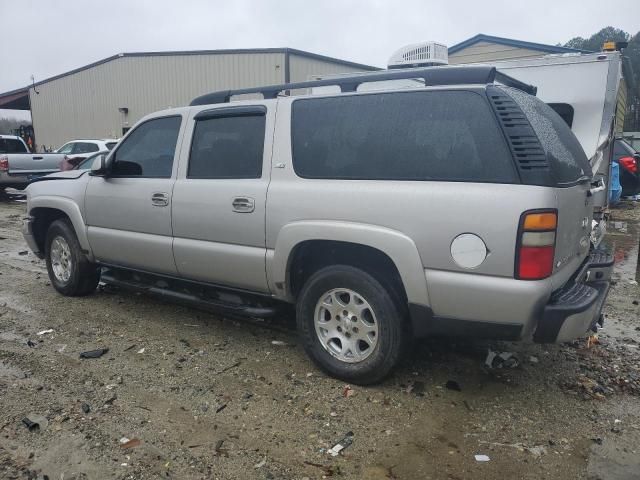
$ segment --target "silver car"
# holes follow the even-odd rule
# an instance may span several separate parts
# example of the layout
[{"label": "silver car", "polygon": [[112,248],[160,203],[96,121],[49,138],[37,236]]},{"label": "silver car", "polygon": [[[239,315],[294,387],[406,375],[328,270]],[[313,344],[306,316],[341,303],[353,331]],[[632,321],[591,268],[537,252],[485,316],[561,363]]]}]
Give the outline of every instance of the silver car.
[{"label": "silver car", "polygon": [[[535,89],[486,67],[420,68],[409,73],[424,78],[424,85],[407,89],[357,92],[358,83],[409,77],[407,72],[383,72],[364,76],[208,94],[193,101],[191,106],[162,111],[143,118],[107,157],[98,156],[89,173],[74,171],[59,173],[30,186],[24,235],[31,249],[46,260],[52,284],[63,295],[85,295],[94,291],[99,280],[208,305],[224,312],[260,317],[277,314],[283,304],[295,305],[299,330],[307,353],[325,372],[353,383],[374,383],[385,377],[401,359],[412,339],[427,335],[457,335],[543,342],[566,342],[596,327],[608,291],[612,256],[590,247],[593,204],[592,173],[585,154],[569,128],[554,111],[534,96]],[[342,94],[282,96],[280,92],[330,84],[339,84]],[[262,93],[264,100],[229,101],[233,94]]]}]

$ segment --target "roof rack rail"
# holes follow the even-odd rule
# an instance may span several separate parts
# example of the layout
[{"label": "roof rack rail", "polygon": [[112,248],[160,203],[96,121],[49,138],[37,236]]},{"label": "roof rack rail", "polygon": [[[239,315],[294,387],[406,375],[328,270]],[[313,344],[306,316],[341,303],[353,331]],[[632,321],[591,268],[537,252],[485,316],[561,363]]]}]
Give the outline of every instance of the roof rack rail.
[{"label": "roof rack rail", "polygon": [[366,73],[345,77],[275,85],[242,89],[218,91],[197,97],[191,102],[190,106],[204,105],[230,102],[231,97],[235,95],[261,93],[264,99],[274,99],[283,91],[324,86],[339,86],[342,92],[356,92],[359,85],[371,82],[402,79],[413,79],[420,78],[424,80],[426,86],[472,84],[488,84],[496,82],[519,89],[532,95],[536,94],[537,88],[500,72],[493,66],[476,65],[476,66],[427,67],[410,69]]}]

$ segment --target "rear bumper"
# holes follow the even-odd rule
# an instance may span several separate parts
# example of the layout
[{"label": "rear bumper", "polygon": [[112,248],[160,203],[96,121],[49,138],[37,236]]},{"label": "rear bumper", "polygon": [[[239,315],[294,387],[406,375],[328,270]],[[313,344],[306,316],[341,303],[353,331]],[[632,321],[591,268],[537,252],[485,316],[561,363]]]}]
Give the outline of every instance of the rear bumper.
[{"label": "rear bumper", "polygon": [[544,343],[564,342],[574,339],[595,328],[596,323],[602,323],[601,313],[609,291],[610,285],[609,281],[613,264],[613,256],[601,251],[595,251],[590,256],[587,263],[578,273],[575,278],[553,294],[550,300],[545,307],[541,318],[538,322],[533,338],[535,342]]}]

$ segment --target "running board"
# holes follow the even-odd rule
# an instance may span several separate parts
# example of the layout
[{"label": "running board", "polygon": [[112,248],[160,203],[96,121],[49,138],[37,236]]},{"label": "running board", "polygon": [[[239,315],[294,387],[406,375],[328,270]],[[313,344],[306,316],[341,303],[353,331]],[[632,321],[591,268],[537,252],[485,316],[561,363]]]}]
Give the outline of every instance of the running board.
[{"label": "running board", "polygon": [[126,280],[118,278],[109,271],[102,271],[101,278],[102,282],[129,290],[140,291],[166,298],[179,302],[192,304],[196,306],[205,307],[222,314],[232,315],[257,318],[269,318],[278,315],[278,309],[274,307],[254,306],[246,304],[235,303],[203,298],[197,295],[189,293],[178,292],[172,289],[151,285],[133,280]]}]

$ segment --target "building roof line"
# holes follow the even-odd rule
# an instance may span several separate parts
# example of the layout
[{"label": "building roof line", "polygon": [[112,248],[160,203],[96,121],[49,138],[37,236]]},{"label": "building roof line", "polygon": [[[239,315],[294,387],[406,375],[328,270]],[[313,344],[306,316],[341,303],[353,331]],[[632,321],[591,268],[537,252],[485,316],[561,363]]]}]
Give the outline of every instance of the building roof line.
[{"label": "building roof line", "polygon": [[513,47],[540,51],[548,53],[593,53],[591,51],[538,43],[518,40],[488,35],[480,33],[470,38],[448,48],[449,55],[455,54],[461,50],[482,41],[490,42]]},{"label": "building roof line", "polygon": [[131,52],[119,53],[97,61],[45,79],[34,83],[34,84],[3,93],[0,93],[0,98],[12,94],[26,91],[33,86],[37,86],[107,63],[120,58],[129,57],[177,56],[204,55],[263,54],[276,53],[287,54],[287,53],[311,59],[320,60],[360,69],[367,71],[379,70],[378,67],[367,65],[291,48],[283,47],[285,48],[269,48],[235,49],[201,50],[181,51],[164,51],[142,52]]}]

